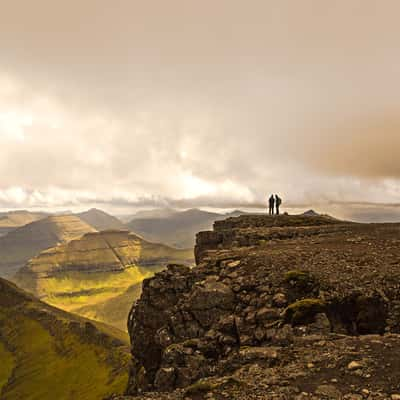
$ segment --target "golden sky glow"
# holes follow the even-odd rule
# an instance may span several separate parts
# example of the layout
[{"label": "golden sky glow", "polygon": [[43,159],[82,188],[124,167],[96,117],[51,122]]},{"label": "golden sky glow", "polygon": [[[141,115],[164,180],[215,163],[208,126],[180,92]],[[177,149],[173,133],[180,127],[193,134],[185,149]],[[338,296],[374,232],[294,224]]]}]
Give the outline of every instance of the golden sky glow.
[{"label": "golden sky glow", "polygon": [[[114,0],[28,1],[4,0],[0,16],[0,208],[84,208],[95,204],[111,210],[160,205],[233,207],[258,206],[269,192],[280,192],[288,205],[326,209],[345,215],[344,204],[367,202],[367,215],[376,215],[374,203],[400,204],[400,79],[400,52],[399,1],[360,0],[200,1],[182,0],[159,1]],[[385,218],[397,218],[397,207],[391,209]]]}]

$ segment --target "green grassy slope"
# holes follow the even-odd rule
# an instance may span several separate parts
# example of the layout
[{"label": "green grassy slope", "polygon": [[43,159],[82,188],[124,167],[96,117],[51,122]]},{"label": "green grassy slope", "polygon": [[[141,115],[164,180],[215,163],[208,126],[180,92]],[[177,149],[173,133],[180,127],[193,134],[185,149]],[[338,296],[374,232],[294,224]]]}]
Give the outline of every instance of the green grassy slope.
[{"label": "green grassy slope", "polygon": [[84,306],[75,310],[75,313],[94,320],[106,322],[106,323],[116,327],[121,330],[126,331],[127,327],[127,317],[132,306],[135,300],[139,298],[141,293],[142,283],[140,282],[129,286],[125,291],[118,295],[107,300],[94,304]]},{"label": "green grassy slope", "polygon": [[122,393],[126,387],[129,358],[127,347],[120,339],[126,337],[121,333],[116,337],[109,332],[117,331],[100,324],[96,325],[87,320],[62,311],[38,301],[5,280],[0,279],[0,398],[4,400],[54,400],[99,400],[112,393]]},{"label": "green grassy slope", "polygon": [[8,381],[11,377],[15,364],[15,360],[13,355],[10,350],[9,352],[6,347],[4,343],[0,342],[0,358],[1,362],[0,371],[0,394],[2,390],[2,389],[7,383]]},{"label": "green grassy slope", "polygon": [[44,251],[34,258],[16,274],[16,282],[22,287],[48,303],[62,309],[115,326],[120,329],[126,330],[126,320],[131,306],[141,293],[137,288],[143,280],[150,277],[156,272],[161,270],[169,263],[178,263],[193,264],[193,250],[179,250],[160,244],[146,242],[136,235],[126,231],[112,230],[86,234],[80,239]]}]

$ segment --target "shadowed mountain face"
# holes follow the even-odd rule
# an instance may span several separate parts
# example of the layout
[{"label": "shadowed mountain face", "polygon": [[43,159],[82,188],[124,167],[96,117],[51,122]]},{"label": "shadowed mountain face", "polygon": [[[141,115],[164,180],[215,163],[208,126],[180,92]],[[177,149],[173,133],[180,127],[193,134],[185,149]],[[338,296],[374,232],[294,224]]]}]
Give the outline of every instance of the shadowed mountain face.
[{"label": "shadowed mountain face", "polygon": [[127,382],[128,360],[126,349],[125,335],[115,329],[78,317],[42,303],[6,280],[0,278],[0,399],[5,400],[22,399],[27,400],[77,400],[97,400],[116,392],[123,393]]},{"label": "shadowed mountain face", "polygon": [[124,224],[120,220],[113,216],[103,211],[98,209],[93,208],[89,210],[81,213],[76,214],[81,220],[85,222],[99,231],[110,229],[124,229]]},{"label": "shadowed mountain face", "polygon": [[45,250],[36,257],[32,258],[16,275],[16,282],[20,286],[47,302],[60,308],[115,325],[121,329],[126,330],[126,320],[132,301],[140,295],[140,284],[142,280],[151,276],[156,272],[161,270],[169,263],[182,263],[189,265],[193,263],[193,250],[179,250],[163,245],[148,242],[134,234],[127,231],[110,230],[101,232],[88,233],[79,239]]},{"label": "shadowed mountain face", "polygon": [[[141,235],[148,240],[161,242],[173,246],[181,248],[188,248],[194,246],[195,238],[197,232],[211,229],[213,224],[217,220],[225,219],[228,215],[208,212],[197,209],[191,209],[186,211],[176,211],[166,210],[169,212],[157,214],[154,210],[148,217],[133,218],[126,226],[131,230]],[[244,214],[238,211],[234,215]]]},{"label": "shadowed mountain face", "polygon": [[166,218],[171,216],[177,213],[178,211],[172,208],[158,208],[160,209],[142,210],[141,210],[132,215],[123,216],[124,221],[127,222],[136,219]]},{"label": "shadowed mountain face", "polygon": [[16,229],[6,235],[0,238],[0,276],[5,277],[11,277],[31,258],[35,256],[43,250],[64,242],[80,237],[86,233],[95,231],[95,229],[75,216],[69,215],[65,216],[51,216],[31,223]]},{"label": "shadowed mountain face", "polygon": [[9,232],[19,227],[23,226],[27,224],[44,218],[48,216],[48,214],[39,212],[37,213],[24,210],[15,210],[17,211],[1,212],[0,215],[0,236],[3,236]]}]

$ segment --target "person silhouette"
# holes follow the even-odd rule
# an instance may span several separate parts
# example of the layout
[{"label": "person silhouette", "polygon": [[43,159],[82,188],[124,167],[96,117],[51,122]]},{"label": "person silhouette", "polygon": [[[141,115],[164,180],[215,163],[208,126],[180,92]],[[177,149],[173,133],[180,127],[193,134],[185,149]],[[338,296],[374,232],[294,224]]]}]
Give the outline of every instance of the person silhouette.
[{"label": "person silhouette", "polygon": [[280,213],[280,205],[282,204],[282,200],[276,193],[275,197],[275,201],[276,213],[278,216]]},{"label": "person silhouette", "polygon": [[269,199],[269,215],[273,215],[274,214],[275,202],[275,198],[273,194],[272,194]]}]

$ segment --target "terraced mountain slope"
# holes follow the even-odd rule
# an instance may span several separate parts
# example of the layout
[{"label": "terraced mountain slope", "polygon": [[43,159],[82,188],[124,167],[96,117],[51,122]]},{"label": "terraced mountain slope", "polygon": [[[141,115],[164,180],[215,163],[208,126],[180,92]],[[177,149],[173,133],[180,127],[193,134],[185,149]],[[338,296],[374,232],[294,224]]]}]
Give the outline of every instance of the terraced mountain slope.
[{"label": "terraced mountain slope", "polygon": [[128,231],[111,230],[99,232],[89,233],[80,238],[46,250],[30,260],[25,267],[20,270],[16,276],[16,282],[22,287],[48,303],[68,311],[72,311],[81,315],[108,323],[125,330],[127,317],[132,301],[140,295],[140,283],[146,278],[161,270],[169,263],[182,263],[189,265],[193,263],[193,250],[179,250],[160,244],[147,242],[138,236]]},{"label": "terraced mountain slope", "polygon": [[144,282],[141,298],[133,307],[128,320],[134,364],[129,383],[130,399],[181,400],[185,399],[296,400],[347,399],[392,400],[400,398],[400,364],[398,355],[400,348],[400,224],[358,224],[345,222],[322,216],[273,216],[250,215],[215,222],[213,231],[198,233],[196,252],[197,266],[191,269],[173,266]]},{"label": "terraced mountain slope", "polygon": [[40,212],[32,212],[25,210],[14,210],[16,211],[0,212],[0,236],[3,236],[9,232],[17,228],[27,224],[44,218],[48,216],[48,214]]},{"label": "terraced mountain slope", "polygon": [[99,231],[113,229],[124,229],[124,224],[117,218],[103,211],[98,209],[92,208],[90,210],[76,214],[79,218],[94,228]]},{"label": "terraced mountain slope", "polygon": [[59,243],[66,242],[73,239],[78,238],[86,233],[95,231],[95,229],[75,216],[69,215],[65,216],[51,216],[28,224],[9,232],[6,236],[0,237],[0,277],[11,277],[30,259],[38,254],[45,249],[55,246]]},{"label": "terraced mountain slope", "polygon": [[39,301],[9,282],[0,278],[0,399],[5,400],[96,400],[101,399],[113,392],[123,393],[127,383],[128,357],[125,335],[115,329],[98,324],[57,309]]}]

